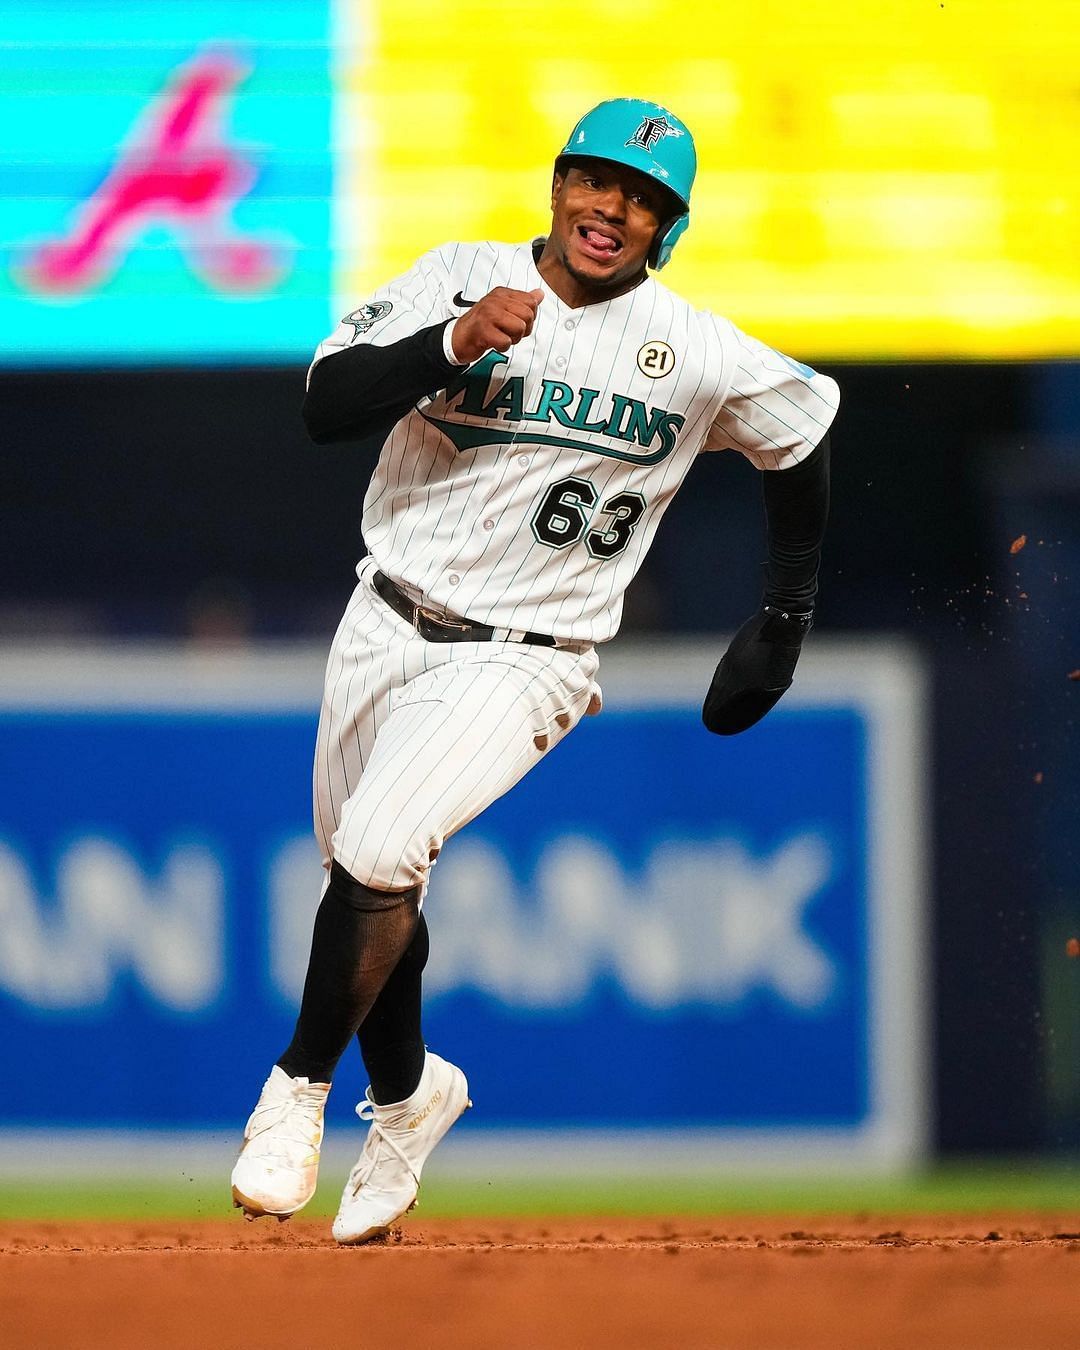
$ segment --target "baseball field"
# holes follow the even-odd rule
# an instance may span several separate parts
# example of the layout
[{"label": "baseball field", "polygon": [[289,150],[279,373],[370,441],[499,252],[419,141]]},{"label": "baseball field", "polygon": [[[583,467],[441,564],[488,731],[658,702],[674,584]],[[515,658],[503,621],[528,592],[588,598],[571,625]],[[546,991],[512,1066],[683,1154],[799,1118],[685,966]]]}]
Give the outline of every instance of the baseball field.
[{"label": "baseball field", "polygon": [[230,1214],[219,1190],[194,1181],[185,1190],[109,1185],[6,1186],[0,1196],[0,1321],[9,1350],[81,1347],[284,1347],[406,1343],[485,1350],[619,1346],[620,1350],[813,1349],[817,1347],[969,1347],[1035,1350],[1072,1343],[1074,1288],[1080,1266],[1080,1175],[1074,1167],[948,1165],[906,1182],[605,1181],[468,1184],[431,1179],[406,1227],[382,1243],[360,1248],[338,1248],[327,1231],[336,1196],[327,1184],[301,1219],[253,1224]]}]

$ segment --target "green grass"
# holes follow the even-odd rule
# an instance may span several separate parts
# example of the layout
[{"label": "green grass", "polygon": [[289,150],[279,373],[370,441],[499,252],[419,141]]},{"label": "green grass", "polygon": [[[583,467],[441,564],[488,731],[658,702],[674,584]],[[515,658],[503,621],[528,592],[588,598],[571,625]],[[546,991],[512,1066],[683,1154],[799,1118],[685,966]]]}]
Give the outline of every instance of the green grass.
[{"label": "green grass", "polygon": [[[964,1214],[985,1211],[1080,1211],[1080,1165],[1024,1161],[938,1165],[910,1179],[797,1179],[762,1177],[545,1179],[443,1180],[433,1176],[425,1185],[422,1200],[425,1218],[466,1217],[636,1215],[641,1217],[780,1213],[835,1214],[911,1212]],[[213,1218],[231,1214],[227,1184],[211,1185],[202,1180],[172,1185],[146,1185],[129,1180],[30,1184],[0,1180],[0,1220],[117,1219],[139,1220]],[[328,1181],[304,1214],[319,1218],[333,1213],[337,1200],[336,1185]]]}]

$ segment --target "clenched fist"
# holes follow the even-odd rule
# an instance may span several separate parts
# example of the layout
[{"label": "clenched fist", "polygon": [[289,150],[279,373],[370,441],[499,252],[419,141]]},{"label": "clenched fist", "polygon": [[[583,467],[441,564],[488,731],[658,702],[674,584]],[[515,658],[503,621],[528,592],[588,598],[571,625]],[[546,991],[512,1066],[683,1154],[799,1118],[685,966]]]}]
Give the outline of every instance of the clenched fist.
[{"label": "clenched fist", "polygon": [[467,366],[490,350],[505,352],[531,333],[538,307],[545,295],[541,289],[526,292],[505,287],[496,287],[473,305],[466,314],[456,320],[450,339],[456,358]]}]

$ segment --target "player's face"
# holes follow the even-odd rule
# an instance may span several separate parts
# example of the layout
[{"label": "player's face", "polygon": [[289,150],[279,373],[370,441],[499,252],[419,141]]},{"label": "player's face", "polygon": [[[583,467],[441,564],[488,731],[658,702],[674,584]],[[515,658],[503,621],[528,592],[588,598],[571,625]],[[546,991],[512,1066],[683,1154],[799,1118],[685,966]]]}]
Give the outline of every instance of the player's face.
[{"label": "player's face", "polygon": [[546,251],[585,292],[600,292],[605,298],[635,284],[645,269],[648,254],[665,212],[663,190],[645,175],[626,167],[595,160],[569,167],[565,177],[555,174],[552,196],[552,229]]}]

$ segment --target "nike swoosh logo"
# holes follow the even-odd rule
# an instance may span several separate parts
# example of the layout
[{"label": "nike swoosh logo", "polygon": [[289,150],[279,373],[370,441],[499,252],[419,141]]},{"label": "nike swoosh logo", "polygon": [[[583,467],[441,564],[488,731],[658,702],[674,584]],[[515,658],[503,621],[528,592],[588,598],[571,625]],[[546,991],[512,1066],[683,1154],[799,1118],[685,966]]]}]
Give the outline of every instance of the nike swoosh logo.
[{"label": "nike swoosh logo", "polygon": [[453,304],[458,307],[470,307],[477,303],[475,300],[469,300],[464,297],[463,292],[459,291],[453,298]]}]

